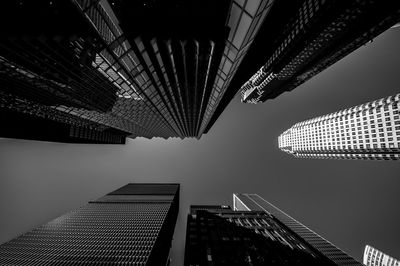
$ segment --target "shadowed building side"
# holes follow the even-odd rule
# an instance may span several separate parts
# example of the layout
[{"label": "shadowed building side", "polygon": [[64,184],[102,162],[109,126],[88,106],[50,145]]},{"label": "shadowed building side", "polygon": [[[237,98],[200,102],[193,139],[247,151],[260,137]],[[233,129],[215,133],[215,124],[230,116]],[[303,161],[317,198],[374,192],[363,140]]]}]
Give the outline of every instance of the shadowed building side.
[{"label": "shadowed building side", "polygon": [[276,39],[273,49],[265,52],[269,57],[263,66],[241,87],[242,101],[248,103],[264,102],[269,99],[273,99],[285,91],[290,91],[344,57],[362,45],[368,42],[400,20],[400,2],[394,2],[388,3],[377,0],[373,1],[339,1],[305,0],[291,21],[288,21],[282,31]]},{"label": "shadowed building side", "polygon": [[[200,138],[228,85],[233,77],[274,1],[192,0],[133,1],[95,0],[50,1],[40,0],[34,3],[26,0],[17,1],[7,0],[1,5],[6,12],[0,19],[0,25],[3,34],[0,38],[0,92],[12,99],[2,103],[3,109],[49,120],[48,124],[63,123],[59,118],[61,111],[69,117],[64,127],[80,126],[81,121],[87,121],[97,128],[110,128],[120,133],[119,138],[154,137],[193,137]],[[58,141],[56,137],[45,134],[38,139],[36,132],[29,136],[30,131],[14,122],[5,126],[12,129],[2,135],[22,138]],[[11,134],[24,130],[26,134]],[[86,139],[76,139],[76,142],[86,142]],[[87,143],[98,141],[96,136]],[[66,142],[74,142],[75,138],[69,138]],[[44,108],[49,112],[42,116]]]},{"label": "shadowed building side", "polygon": [[309,245],[300,238],[287,227],[270,214],[263,211],[234,211],[228,206],[220,206],[192,205],[187,222],[185,253],[185,265],[190,266],[214,265],[218,266],[223,265],[241,265],[252,265],[256,266],[267,265],[335,265],[315,249]]},{"label": "shadowed building side", "polygon": [[233,194],[233,200],[234,210],[241,211],[263,211],[273,216],[293,232],[306,243],[325,257],[329,259],[329,261],[335,265],[346,266],[361,266],[362,264],[319,235],[273,205],[256,194]]},{"label": "shadowed building side", "polygon": [[347,1],[329,0],[281,0],[274,3],[246,56],[213,115],[205,131],[208,132],[226,107],[240,90],[242,102],[251,103],[258,103],[275,98],[284,92],[292,90],[360,47],[373,39],[381,33],[389,28],[400,20],[400,1],[387,2],[378,0],[368,1],[351,0]]}]

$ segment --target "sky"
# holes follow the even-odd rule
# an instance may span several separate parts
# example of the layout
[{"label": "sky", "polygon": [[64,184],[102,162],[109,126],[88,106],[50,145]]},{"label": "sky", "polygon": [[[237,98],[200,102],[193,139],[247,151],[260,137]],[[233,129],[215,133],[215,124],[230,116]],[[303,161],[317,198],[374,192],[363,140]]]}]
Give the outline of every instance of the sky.
[{"label": "sky", "polygon": [[369,244],[395,257],[400,258],[400,204],[400,161],[388,161],[298,159],[279,150],[277,141],[278,135],[298,122],[391,95],[400,92],[400,28],[389,30],[297,88],[263,104],[253,105],[241,104],[238,95],[226,109],[210,131],[200,139],[129,139],[125,145],[102,145],[68,144],[8,139],[0,139],[0,244],[130,182],[172,182],[181,184],[180,210],[175,232],[171,256],[173,265],[182,265],[187,213],[191,204],[232,204],[232,193],[257,193],[352,256],[361,261],[365,245]]}]

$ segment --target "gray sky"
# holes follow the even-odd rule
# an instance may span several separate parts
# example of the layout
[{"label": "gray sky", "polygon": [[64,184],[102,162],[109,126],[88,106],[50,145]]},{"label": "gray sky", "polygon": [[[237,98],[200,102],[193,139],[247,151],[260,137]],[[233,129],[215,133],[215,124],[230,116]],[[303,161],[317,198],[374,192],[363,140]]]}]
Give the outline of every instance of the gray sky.
[{"label": "gray sky", "polygon": [[365,244],[369,244],[395,257],[400,258],[400,192],[400,161],[360,161],[297,159],[279,150],[277,146],[278,135],[297,122],[394,94],[400,92],[400,29],[396,28],[388,31],[296,89],[264,104],[254,105],[241,104],[238,98],[234,99],[210,131],[199,140],[191,139],[150,140],[144,139],[129,140],[126,145],[83,145],[0,139],[0,244],[30,229],[84,204],[89,200],[99,197],[129,182],[181,182],[181,205],[173,248],[173,265],[182,265],[186,216],[190,204],[231,204],[233,192],[256,193],[273,203],[360,261]]}]

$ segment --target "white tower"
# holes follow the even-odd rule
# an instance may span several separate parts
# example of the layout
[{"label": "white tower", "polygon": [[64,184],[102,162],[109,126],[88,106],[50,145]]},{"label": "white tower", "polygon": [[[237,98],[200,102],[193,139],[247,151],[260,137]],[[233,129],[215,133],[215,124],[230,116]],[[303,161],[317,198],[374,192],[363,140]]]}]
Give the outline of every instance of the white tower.
[{"label": "white tower", "polygon": [[302,158],[365,159],[388,160],[400,160],[400,120],[399,116],[400,104],[400,94],[396,94],[385,98],[336,112],[297,123],[278,137],[278,144],[280,149],[297,157]]}]

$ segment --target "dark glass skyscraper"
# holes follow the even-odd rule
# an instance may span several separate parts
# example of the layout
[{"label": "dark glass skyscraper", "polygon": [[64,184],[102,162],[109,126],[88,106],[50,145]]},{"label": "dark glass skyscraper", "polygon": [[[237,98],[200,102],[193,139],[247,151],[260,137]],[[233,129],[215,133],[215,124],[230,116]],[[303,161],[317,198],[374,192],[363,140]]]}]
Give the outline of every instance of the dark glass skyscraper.
[{"label": "dark glass skyscraper", "polygon": [[369,41],[399,21],[400,17],[400,2],[396,1],[387,2],[376,0],[363,1],[355,0],[342,1],[338,0],[304,0],[294,14],[293,19],[287,20],[275,42],[265,49],[265,55],[269,55],[261,68],[241,87],[242,101],[249,103],[257,103],[272,99],[284,92],[292,90],[312,77]]},{"label": "dark glass skyscraper", "polygon": [[292,231],[292,230],[269,213],[262,211],[233,211],[229,206],[191,206],[191,210],[188,216],[187,225],[185,256],[185,266],[197,266],[209,265],[220,266],[220,265],[233,266],[254,265],[252,266],[273,265],[313,265],[317,266],[330,265],[336,265],[317,250]]},{"label": "dark glass skyscraper", "polygon": [[0,19],[0,109],[2,128],[0,136],[65,142],[124,143],[125,137],[181,137],[201,137],[230,82],[247,52],[259,28],[272,5],[272,0],[255,1],[207,0],[118,1],[112,0],[61,0],[55,1],[5,0],[2,4],[3,14]]},{"label": "dark glass skyscraper", "polygon": [[179,184],[128,184],[78,209],[74,210],[24,234],[0,246],[0,265],[122,265],[168,265],[170,248],[179,207]]},{"label": "dark glass skyscraper", "polygon": [[256,194],[233,194],[233,200],[234,210],[241,211],[263,211],[273,216],[289,229],[306,242],[321,254],[328,258],[335,265],[352,266],[361,266],[362,264],[351,257],[331,243],[310,229],[262,198]]},{"label": "dark glass skyscraper", "polygon": [[213,205],[195,205],[191,207],[187,222],[187,226],[185,250],[185,266],[222,265],[255,265],[322,265],[359,266],[363,265],[320,236],[273,205],[255,194],[233,194],[233,211],[229,206]]},{"label": "dark glass skyscraper", "polygon": [[362,0],[281,0],[275,2],[264,21],[253,42],[237,73],[231,82],[228,90],[224,95],[205,131],[209,130],[228,104],[240,90],[242,102],[251,103],[257,103],[264,102],[269,99],[273,99],[286,91],[292,90],[328,67],[371,40],[400,20],[400,1]]}]

